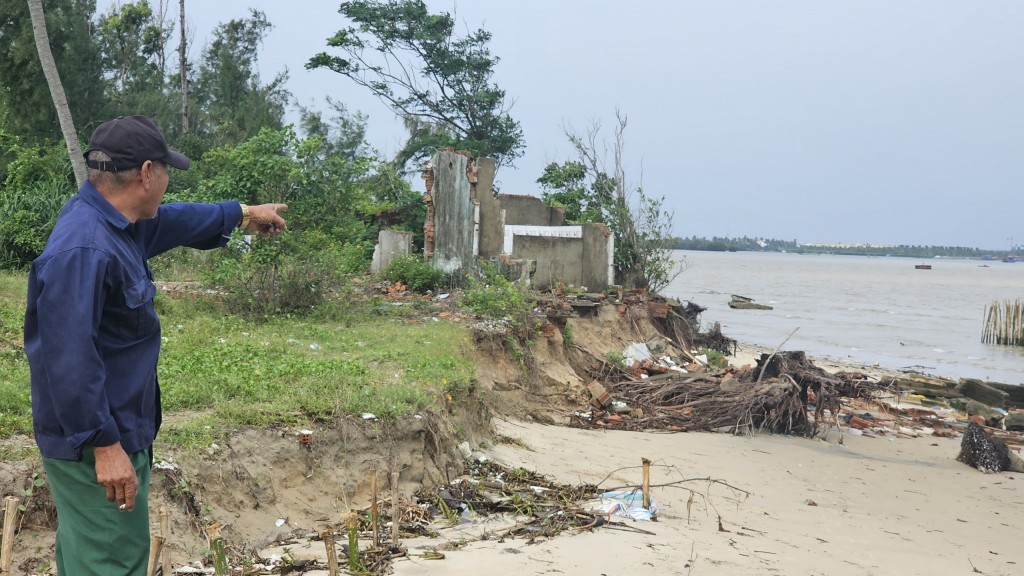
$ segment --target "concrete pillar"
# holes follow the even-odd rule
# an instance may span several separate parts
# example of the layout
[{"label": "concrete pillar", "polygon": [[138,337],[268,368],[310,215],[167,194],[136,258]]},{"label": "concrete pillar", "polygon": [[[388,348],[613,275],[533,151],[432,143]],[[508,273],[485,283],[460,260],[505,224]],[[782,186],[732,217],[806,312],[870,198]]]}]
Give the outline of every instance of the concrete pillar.
[{"label": "concrete pillar", "polygon": [[448,151],[440,151],[432,158],[434,181],[431,195],[434,208],[434,240],[433,261],[435,267],[450,273],[468,270],[474,262],[474,236],[476,207],[471,197],[470,183],[467,174],[468,157],[457,153]]},{"label": "concrete pillar", "polygon": [[480,235],[478,256],[484,260],[490,260],[496,258],[501,252],[503,235],[502,228],[503,227],[500,203],[493,193],[493,185],[496,169],[495,159],[491,158],[481,158],[477,161],[477,197],[480,207]]},{"label": "concrete pillar", "polygon": [[609,228],[605,224],[595,223],[582,224],[583,255],[582,278],[583,285],[587,286],[590,291],[599,292],[614,283],[614,236]]}]

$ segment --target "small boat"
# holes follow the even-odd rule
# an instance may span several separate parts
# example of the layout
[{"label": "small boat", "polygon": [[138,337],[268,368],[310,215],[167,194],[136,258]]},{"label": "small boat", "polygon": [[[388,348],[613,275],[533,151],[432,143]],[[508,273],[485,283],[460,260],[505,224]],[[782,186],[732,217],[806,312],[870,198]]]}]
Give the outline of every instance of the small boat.
[{"label": "small boat", "polygon": [[1008,263],[1012,263],[1016,262],[1016,257],[1013,255],[1008,255],[1003,258],[1002,261]]},{"label": "small boat", "polygon": [[932,265],[928,264],[917,264],[916,266],[915,264],[915,269],[924,270],[928,270],[932,269]]}]

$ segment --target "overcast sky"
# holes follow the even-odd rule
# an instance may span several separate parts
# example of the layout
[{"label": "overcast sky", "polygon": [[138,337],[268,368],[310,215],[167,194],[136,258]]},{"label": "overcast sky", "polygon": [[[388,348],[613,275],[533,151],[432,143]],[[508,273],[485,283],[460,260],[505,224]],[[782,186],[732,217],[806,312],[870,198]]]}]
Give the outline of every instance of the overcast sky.
[{"label": "overcast sky", "polygon": [[[494,80],[516,101],[511,115],[523,125],[527,154],[497,176],[504,192],[541,195],[535,181],[548,162],[568,160],[570,150],[561,129],[566,123],[581,131],[599,120],[610,141],[616,107],[629,117],[626,139],[627,177],[673,209],[675,233],[682,236],[755,236],[807,242],[944,245],[1005,249],[1024,240],[1024,2],[1017,0],[514,0],[427,1],[433,11],[454,11],[463,29],[485,28],[492,33],[491,52],[501,58]],[[186,6],[188,27],[194,30],[193,58],[217,23],[246,16],[248,6],[263,10],[273,25],[260,57],[260,69],[268,78],[287,67],[291,92],[302,105],[324,109],[327,94],[368,115],[370,145],[388,156],[401,146],[405,131],[387,108],[342,76],[326,70],[306,71],[304,62],[326,47],[326,38],[346,25],[335,1],[192,0]],[[101,12],[114,2],[100,0]]]}]

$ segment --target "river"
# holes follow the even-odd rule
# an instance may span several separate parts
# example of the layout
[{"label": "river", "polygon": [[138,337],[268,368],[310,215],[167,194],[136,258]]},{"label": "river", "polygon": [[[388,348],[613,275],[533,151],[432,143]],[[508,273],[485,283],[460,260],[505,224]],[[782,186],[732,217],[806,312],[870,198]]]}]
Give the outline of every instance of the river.
[{"label": "river", "polygon": [[[893,369],[907,369],[948,378],[967,377],[1014,384],[1024,384],[1024,348],[981,343],[985,309],[996,301],[1024,299],[1024,263],[951,259],[922,260],[906,258],[795,254],[791,253],[675,251],[674,256],[686,267],[662,294],[708,308],[700,317],[705,327],[719,321],[724,334],[739,341],[773,349],[792,333],[782,350],[803,350],[811,356]],[[727,307],[733,293],[772,306],[774,310],[737,310]],[[928,271],[914,268],[922,262],[933,266]]]}]

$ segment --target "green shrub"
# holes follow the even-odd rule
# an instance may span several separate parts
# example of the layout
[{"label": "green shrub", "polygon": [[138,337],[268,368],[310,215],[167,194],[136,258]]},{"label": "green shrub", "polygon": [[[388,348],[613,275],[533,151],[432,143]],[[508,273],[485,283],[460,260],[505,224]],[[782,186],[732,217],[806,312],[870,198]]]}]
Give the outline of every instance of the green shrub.
[{"label": "green shrub", "polygon": [[276,314],[314,315],[322,307],[330,303],[332,312],[339,311],[339,302],[346,299],[341,296],[348,293],[348,284],[352,273],[363,269],[365,261],[361,260],[362,246],[337,246],[323,234],[315,231],[287,234],[270,239],[254,237],[248,245],[238,233],[226,250],[210,253],[211,266],[205,281],[224,288],[223,302],[229,311],[249,319],[258,320]]},{"label": "green shrub", "polygon": [[701,348],[697,353],[706,355],[709,367],[724,369],[728,367],[728,360],[720,351],[709,348]]},{"label": "green shrub", "polygon": [[409,290],[418,293],[423,293],[429,290],[436,290],[445,285],[447,276],[444,271],[434,267],[432,263],[414,256],[402,256],[392,260],[382,273],[383,278],[395,282],[400,282],[408,286]]},{"label": "green shrub", "polygon": [[564,346],[567,348],[571,348],[574,344],[574,334],[571,326],[567,324],[563,329],[562,332]]},{"label": "green shrub", "polygon": [[483,279],[479,280],[472,277],[468,279],[469,287],[463,291],[461,303],[483,317],[494,319],[507,319],[518,325],[524,324],[535,303],[534,298],[525,290],[505,277],[485,269]]},{"label": "green shrub", "polygon": [[0,268],[22,268],[36,258],[42,251],[62,206],[75,191],[61,179],[40,180],[25,188],[6,187],[0,194]]}]

